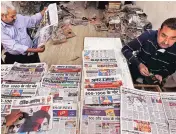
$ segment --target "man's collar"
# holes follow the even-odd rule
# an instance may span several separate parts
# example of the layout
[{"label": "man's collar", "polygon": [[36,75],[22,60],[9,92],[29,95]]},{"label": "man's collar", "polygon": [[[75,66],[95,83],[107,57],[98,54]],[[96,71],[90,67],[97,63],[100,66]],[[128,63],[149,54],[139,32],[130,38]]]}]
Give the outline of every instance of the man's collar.
[{"label": "man's collar", "polygon": [[8,26],[10,26],[8,27],[13,26],[13,25],[8,24],[4,22],[1,20],[1,24],[5,27]]}]

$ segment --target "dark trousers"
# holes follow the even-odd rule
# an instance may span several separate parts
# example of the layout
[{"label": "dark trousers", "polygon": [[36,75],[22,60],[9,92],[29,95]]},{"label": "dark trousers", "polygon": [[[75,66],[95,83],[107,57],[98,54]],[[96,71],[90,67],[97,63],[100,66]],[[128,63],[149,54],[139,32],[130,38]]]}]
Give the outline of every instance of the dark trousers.
[{"label": "dark trousers", "polygon": [[23,63],[39,63],[40,61],[38,54],[39,53],[34,53],[34,54],[29,56],[27,55],[13,55],[7,52],[4,54],[6,55],[5,60],[5,64],[13,64],[14,62]]}]

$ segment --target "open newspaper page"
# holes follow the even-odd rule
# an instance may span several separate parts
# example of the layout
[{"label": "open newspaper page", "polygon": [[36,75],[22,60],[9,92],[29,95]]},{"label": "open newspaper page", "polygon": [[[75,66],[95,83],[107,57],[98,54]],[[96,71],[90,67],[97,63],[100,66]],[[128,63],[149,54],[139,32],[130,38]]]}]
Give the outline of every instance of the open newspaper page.
[{"label": "open newspaper page", "polygon": [[35,45],[36,44],[38,44],[37,48],[38,47],[45,45],[46,42],[50,39],[52,31],[53,31],[54,26],[57,26],[58,24],[58,19],[57,6],[55,2],[54,4],[50,4],[45,12],[45,13],[41,22],[40,25],[39,29],[38,29],[36,34],[34,38]]},{"label": "open newspaper page", "polygon": [[118,88],[107,88],[101,89],[102,88],[98,89],[84,89],[84,96],[85,104],[101,104],[99,105],[104,104],[106,105],[111,104],[120,103],[120,89]]},{"label": "open newspaper page", "polygon": [[13,101],[11,103],[11,110],[10,108],[11,113],[12,113],[19,110],[22,112],[22,117],[21,117],[12,125],[6,128],[6,131],[8,134],[13,133],[20,133],[36,131],[45,131],[50,130],[52,129],[53,111],[53,103],[52,96],[38,96],[28,99],[15,99],[11,100],[3,99],[3,102],[9,101]]},{"label": "open newspaper page", "polygon": [[47,134],[76,134],[78,126],[77,113],[78,115],[78,108],[76,103],[68,104],[64,103],[66,104],[55,103],[54,105],[53,103],[53,129],[47,132]]},{"label": "open newspaper page", "polygon": [[167,120],[169,124],[169,126],[170,134],[176,134],[176,93],[160,93],[161,95],[163,105]]},{"label": "open newspaper page", "polygon": [[9,84],[7,83],[9,82],[3,82],[1,85],[1,97],[4,98],[8,98],[15,99],[19,98],[20,99],[26,97],[32,97],[36,95],[39,85],[35,83],[30,83],[26,84],[28,83],[22,84],[17,83],[11,84],[13,83]]},{"label": "open newspaper page", "polygon": [[161,100],[160,94],[157,92],[150,92],[133,89],[122,87],[121,90],[121,134],[132,134],[136,133],[141,134],[169,134],[169,131],[167,121],[163,107],[163,104]]},{"label": "open newspaper page", "polygon": [[1,80],[3,80],[3,78],[7,75],[11,68],[12,68],[13,64],[4,64],[2,65],[1,66]]},{"label": "open newspaper page", "polygon": [[85,78],[84,87],[87,88],[111,88],[118,87],[122,86],[122,79],[120,75],[116,75],[116,76],[97,77]]},{"label": "open newspaper page", "polygon": [[82,111],[80,127],[80,134],[120,134],[120,109],[116,108],[116,109],[102,107],[92,108],[94,107],[83,106]]},{"label": "open newspaper page", "polygon": [[13,66],[9,72],[4,78],[4,80],[9,81],[14,81],[31,82],[40,82],[42,78],[42,77],[46,71],[47,70],[47,66],[46,63],[39,63],[23,64],[15,62]]}]

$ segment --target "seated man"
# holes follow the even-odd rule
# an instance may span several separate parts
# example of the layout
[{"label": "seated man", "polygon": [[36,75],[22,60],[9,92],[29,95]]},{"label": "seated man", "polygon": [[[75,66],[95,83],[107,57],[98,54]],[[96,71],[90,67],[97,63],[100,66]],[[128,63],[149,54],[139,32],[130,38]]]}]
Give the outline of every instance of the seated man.
[{"label": "seated man", "polygon": [[[136,79],[142,76],[150,76],[151,73],[155,75],[156,79],[158,79],[160,82],[169,75],[170,75],[176,71],[176,18],[170,18],[166,20],[165,20],[161,26],[161,27],[158,31],[149,30],[145,32],[141,35],[132,41],[130,42],[122,48],[122,52],[126,58],[131,64],[129,65],[132,77],[134,82],[136,82]],[[134,53],[136,50],[136,56]]]},{"label": "seated man", "polygon": [[[5,55],[6,55],[5,59],[5,63],[8,64],[13,64],[14,62],[25,63],[31,63],[40,62],[38,54],[38,52],[42,52],[46,49],[44,47],[36,48],[32,48],[34,45],[30,37],[27,33],[27,28],[35,27],[37,23],[38,25],[42,19],[43,16],[46,9],[45,9],[39,13],[36,14],[30,17],[28,16],[23,16],[19,14],[17,14],[15,9],[11,2],[7,2],[3,1],[5,2],[1,2],[1,43],[6,52]],[[29,54],[31,52],[35,54],[29,56]]]}]

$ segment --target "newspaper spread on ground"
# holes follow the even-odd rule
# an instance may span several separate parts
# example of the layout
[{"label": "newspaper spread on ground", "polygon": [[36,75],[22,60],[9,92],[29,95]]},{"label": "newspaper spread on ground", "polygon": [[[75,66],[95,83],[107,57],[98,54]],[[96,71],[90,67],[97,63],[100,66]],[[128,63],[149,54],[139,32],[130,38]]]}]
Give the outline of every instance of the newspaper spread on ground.
[{"label": "newspaper spread on ground", "polygon": [[165,113],[167,120],[169,124],[169,126],[170,134],[175,134],[176,132],[176,93],[160,93],[161,95],[161,97]]},{"label": "newspaper spread on ground", "polygon": [[40,96],[51,95],[53,96],[53,103],[64,102],[70,102],[68,101],[72,102],[76,102],[74,103],[78,102],[79,93],[79,89],[77,88],[64,88],[66,89],[60,88],[50,88],[42,87],[44,88],[40,88],[38,92],[38,93]]},{"label": "newspaper spread on ground", "polygon": [[7,75],[11,68],[12,68],[13,64],[2,64],[1,67],[1,79],[2,79]]},{"label": "newspaper spread on ground", "polygon": [[120,75],[116,75],[116,76],[97,77],[85,78],[84,87],[87,88],[111,88],[118,87],[122,86],[122,79]]},{"label": "newspaper spread on ground", "polygon": [[116,55],[114,50],[83,50],[83,63],[90,62],[116,62],[117,60]]},{"label": "newspaper spread on ground", "polygon": [[84,76],[85,78],[89,77],[93,77],[106,76],[115,76],[119,74],[121,74],[121,69],[117,68],[101,68],[103,69],[99,68],[84,68]]},{"label": "newspaper spread on ground", "polygon": [[53,103],[52,96],[38,96],[36,97],[35,97],[28,99],[12,100],[2,99],[4,103],[4,101],[12,101],[11,104],[11,113],[12,113],[19,110],[22,112],[22,117],[19,118],[14,124],[6,128],[8,134],[13,133],[19,133],[35,131],[43,131],[50,130],[52,129],[53,111]]},{"label": "newspaper spread on ground", "polygon": [[37,90],[39,86],[37,83],[31,83],[25,84],[27,83],[21,84],[16,83],[12,84],[13,83],[9,84],[7,82],[3,82],[1,85],[1,97],[6,98],[8,97],[13,99],[13,97],[17,98],[17,97],[21,98],[19,97],[31,97],[36,95]]},{"label": "newspaper spread on ground", "polygon": [[97,108],[83,106],[82,111],[80,127],[80,134],[120,134],[120,109],[116,108],[97,107]]},{"label": "newspaper spread on ground", "polygon": [[1,115],[4,114],[4,115],[9,114],[11,113],[12,101],[11,99],[2,99],[1,97]]},{"label": "newspaper spread on ground", "polygon": [[58,24],[58,20],[57,5],[56,3],[52,3],[54,4],[50,4],[47,8],[45,12],[42,20],[35,36],[34,39],[35,44],[39,45],[36,47],[40,47],[44,45],[45,45],[46,42],[50,39],[54,26],[57,26]]},{"label": "newspaper spread on ground", "polygon": [[111,104],[120,103],[120,89],[118,88],[107,88],[101,89],[102,88],[98,89],[84,89],[84,96],[85,104],[104,104],[106,105]]},{"label": "newspaper spread on ground", "polygon": [[56,134],[54,133],[63,134],[76,134],[76,133],[78,126],[78,119],[77,121],[78,114],[77,116],[78,112],[78,108],[76,103],[68,104],[67,103],[63,104],[58,103],[53,105],[53,129],[47,132],[47,134]]},{"label": "newspaper spread on ground", "polygon": [[13,66],[9,72],[4,78],[4,80],[9,81],[15,81],[32,82],[40,82],[42,78],[42,77],[46,71],[47,70],[47,66],[46,63],[39,63],[23,64],[15,62]]},{"label": "newspaper spread on ground", "polygon": [[162,101],[160,95],[160,93],[156,92],[150,92],[133,89],[122,87],[121,90],[121,134],[132,134],[136,133],[141,134],[169,134],[169,131],[167,121],[163,107]]}]

